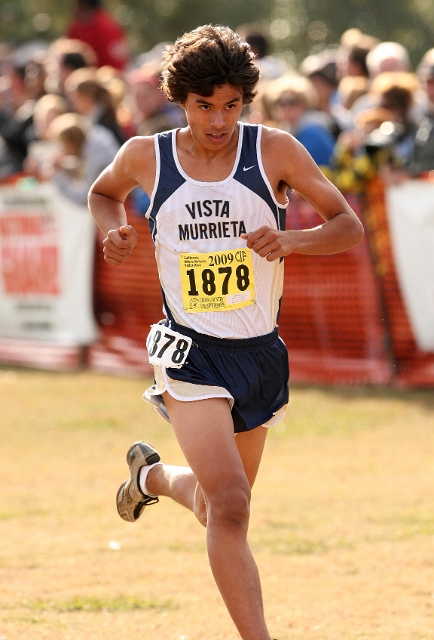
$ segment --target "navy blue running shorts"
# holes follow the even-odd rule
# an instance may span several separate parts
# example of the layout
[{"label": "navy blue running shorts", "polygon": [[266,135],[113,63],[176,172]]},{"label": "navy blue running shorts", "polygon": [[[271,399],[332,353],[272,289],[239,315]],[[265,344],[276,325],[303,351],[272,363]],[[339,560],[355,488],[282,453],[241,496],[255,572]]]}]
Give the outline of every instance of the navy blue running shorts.
[{"label": "navy blue running shorts", "polygon": [[[222,339],[199,333],[191,329],[173,322],[165,321],[170,328],[192,338],[192,344],[185,364],[180,368],[154,367],[156,377],[163,375],[164,381],[156,384],[144,394],[144,399],[157,406],[157,398],[161,401],[161,385],[177,399],[188,401],[220,396],[228,398],[231,407],[235,433],[247,431],[261,425],[270,426],[283,417],[285,407],[289,398],[289,364],[286,346],[279,336],[277,328],[271,333],[261,336],[244,339]],[[176,388],[190,389],[177,395]],[[166,418],[168,417],[164,407],[160,407]]]}]

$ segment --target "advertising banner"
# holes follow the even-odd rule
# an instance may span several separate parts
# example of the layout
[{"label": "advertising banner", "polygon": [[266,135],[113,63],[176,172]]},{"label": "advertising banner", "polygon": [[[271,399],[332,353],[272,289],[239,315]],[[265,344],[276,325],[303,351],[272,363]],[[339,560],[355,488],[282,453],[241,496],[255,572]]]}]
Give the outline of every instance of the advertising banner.
[{"label": "advertising banner", "polygon": [[0,186],[0,338],[38,340],[70,346],[90,344],[97,339],[97,327],[93,314],[92,296],[93,284],[93,261],[96,229],[95,224],[86,207],[78,205],[61,194],[55,185],[48,182],[39,184],[28,178],[23,178],[13,186]]},{"label": "advertising banner", "polygon": [[423,351],[434,352],[434,183],[421,180],[409,180],[401,184],[390,186],[386,191],[386,207],[396,270],[401,291],[417,346]]}]

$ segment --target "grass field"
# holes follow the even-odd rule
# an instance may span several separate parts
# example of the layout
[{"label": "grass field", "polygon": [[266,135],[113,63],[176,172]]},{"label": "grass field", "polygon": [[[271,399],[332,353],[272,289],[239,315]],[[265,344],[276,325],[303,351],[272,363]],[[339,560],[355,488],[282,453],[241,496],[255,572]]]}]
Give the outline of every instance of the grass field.
[{"label": "grass field", "polygon": [[[208,568],[203,529],[188,512],[166,499],[148,509],[138,524],[124,524],[115,511],[115,493],[127,473],[125,453],[132,441],[144,438],[155,444],[166,461],[183,464],[183,457],[167,424],[139,397],[150,381],[85,373],[65,374],[0,369],[1,418],[0,513],[0,640],[126,640],[150,638],[154,640],[235,640],[238,636],[228,618]],[[286,419],[271,431],[253,496],[250,541],[261,572],[267,618],[272,635],[280,640],[434,640],[434,391],[400,391],[365,389],[294,388]]]}]

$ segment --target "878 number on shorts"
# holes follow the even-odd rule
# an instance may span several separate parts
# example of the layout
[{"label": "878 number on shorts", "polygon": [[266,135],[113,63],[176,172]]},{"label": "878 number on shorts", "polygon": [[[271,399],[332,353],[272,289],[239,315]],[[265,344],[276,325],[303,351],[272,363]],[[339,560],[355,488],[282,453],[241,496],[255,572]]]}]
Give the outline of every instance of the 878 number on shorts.
[{"label": "878 number on shorts", "polygon": [[162,325],[153,325],[147,339],[146,344],[148,352],[149,364],[175,368],[180,368],[185,362],[192,343],[192,339]]}]

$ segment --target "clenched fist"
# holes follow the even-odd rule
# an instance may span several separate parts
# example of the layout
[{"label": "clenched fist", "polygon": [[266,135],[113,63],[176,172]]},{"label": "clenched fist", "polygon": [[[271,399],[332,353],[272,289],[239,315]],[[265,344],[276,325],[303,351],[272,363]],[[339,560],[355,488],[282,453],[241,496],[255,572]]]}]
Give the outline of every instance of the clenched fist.
[{"label": "clenched fist", "polygon": [[124,263],[131,253],[138,239],[138,235],[134,228],[130,225],[125,225],[115,229],[108,231],[107,236],[103,242],[103,246],[104,260],[108,263],[117,266],[119,266]]}]

